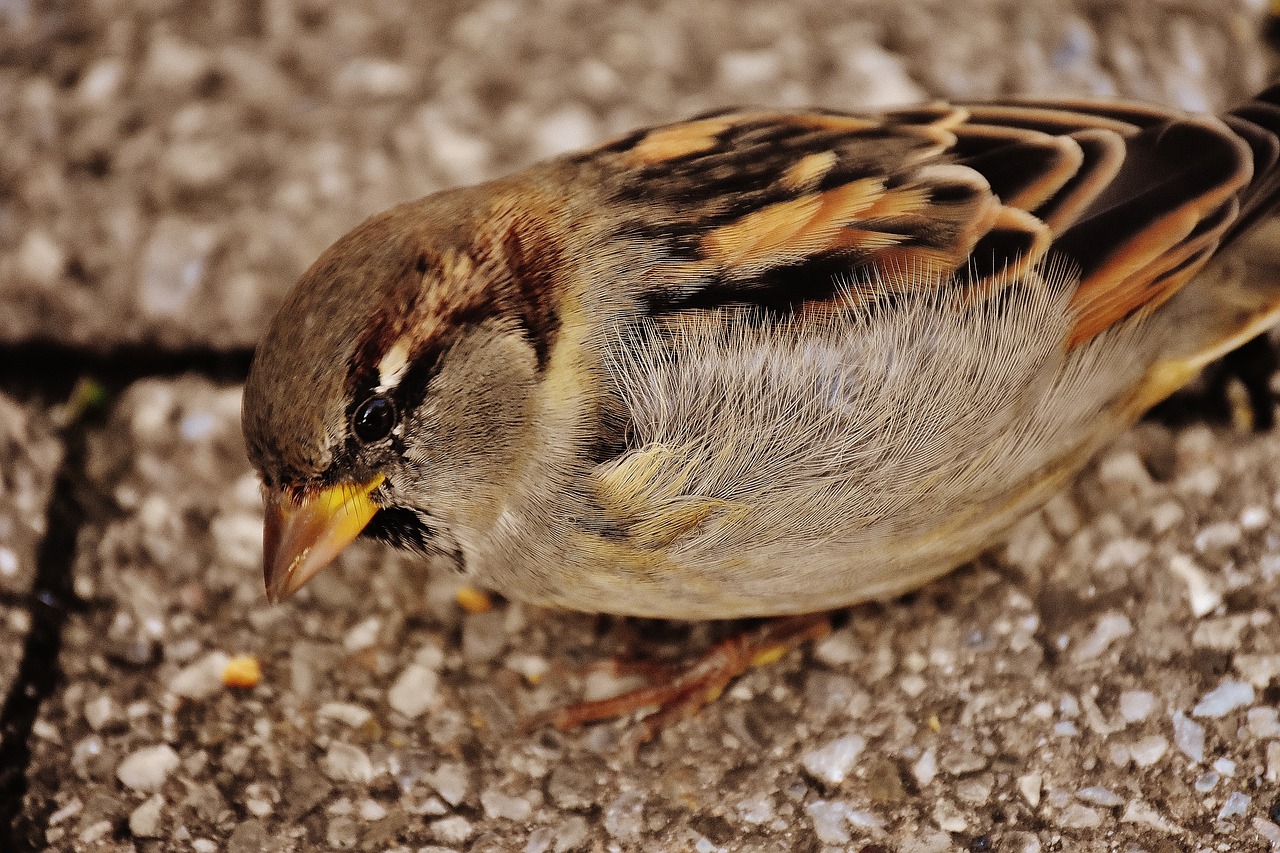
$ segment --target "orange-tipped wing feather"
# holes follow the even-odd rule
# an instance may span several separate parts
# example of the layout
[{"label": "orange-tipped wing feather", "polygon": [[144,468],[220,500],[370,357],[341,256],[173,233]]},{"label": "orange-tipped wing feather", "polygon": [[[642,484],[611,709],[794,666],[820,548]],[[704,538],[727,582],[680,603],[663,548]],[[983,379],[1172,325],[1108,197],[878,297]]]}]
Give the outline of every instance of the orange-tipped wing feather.
[{"label": "orange-tipped wing feather", "polygon": [[959,278],[977,299],[1052,258],[1079,270],[1072,343],[1087,341],[1114,324],[1165,302],[1206,263],[1220,245],[1272,206],[1280,189],[1280,86],[1219,120],[1141,105],[1079,101],[994,103],[965,106],[934,104],[865,117],[824,113],[725,113],[638,132],[586,155],[603,165],[601,182],[613,201],[644,207],[619,227],[620,236],[660,242],[675,268],[656,277],[648,299],[657,313],[746,302],[788,311],[833,298],[843,286],[871,300],[935,279]]}]

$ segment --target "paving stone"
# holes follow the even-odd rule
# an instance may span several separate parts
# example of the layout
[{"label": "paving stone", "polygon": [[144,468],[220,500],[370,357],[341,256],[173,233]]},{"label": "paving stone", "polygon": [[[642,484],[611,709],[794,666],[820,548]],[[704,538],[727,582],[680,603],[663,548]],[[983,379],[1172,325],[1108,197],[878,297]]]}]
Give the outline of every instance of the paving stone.
[{"label": "paving stone", "polygon": [[35,579],[37,554],[45,531],[47,508],[63,450],[46,412],[38,407],[24,405],[0,393],[0,697],[6,696],[21,663],[23,645],[32,622],[26,599]]},{"label": "paving stone", "polygon": [[[734,627],[606,620],[503,603],[472,615],[453,604],[457,578],[362,542],[287,604],[269,608],[261,590],[259,493],[239,440],[239,389],[190,377],[136,382],[115,401],[109,424],[89,433],[85,480],[105,503],[91,518],[73,571],[85,608],[68,616],[59,665],[65,679],[34,725],[24,819],[52,850],[444,850],[817,850],[825,843],[861,850],[1179,848],[1263,849],[1280,833],[1268,814],[1280,769],[1280,731],[1274,723],[1280,644],[1274,608],[1280,579],[1280,436],[1144,424],[1103,456],[1063,495],[1019,527],[1008,545],[899,602],[859,607],[824,644],[748,674],[698,717],[674,726],[628,761],[619,746],[632,723],[608,723],[565,734],[522,723],[589,690],[593,665],[616,654],[662,659],[705,647]],[[1245,15],[1255,4],[866,3],[847,19],[824,3],[614,5],[485,3],[435,18],[389,5],[335,10],[283,0],[251,13],[215,1],[202,16],[180,16],[177,6],[84,6],[56,21],[41,7],[0,3],[0,55],[29,57],[0,67],[0,113],[18,132],[0,151],[0,221],[0,337],[243,345],[298,268],[362,214],[445,183],[490,175],[558,146],[730,101],[813,102],[841,108],[918,91],[970,97],[1015,88],[1140,95],[1197,106],[1249,89],[1261,76]],[[1225,684],[1251,686],[1253,700],[1198,717],[1194,709]],[[26,433],[0,460],[33,457],[45,442]],[[261,665],[261,680],[230,679],[227,667],[250,657]],[[0,643],[23,631],[5,611]]]},{"label": "paving stone", "polygon": [[38,407],[23,405],[0,392],[0,593],[16,597],[28,593],[35,578],[37,552],[45,531],[46,513],[62,451],[48,412]]},{"label": "paving stone", "polygon": [[429,13],[409,0],[329,7],[304,0],[259,4],[211,0],[195,15],[166,4],[61,2],[0,5],[0,327],[0,342],[48,339],[96,348],[131,342],[242,347],[253,344],[285,290],[327,244],[371,213],[446,186],[496,176],[544,156],[727,104],[869,108],[935,96],[982,98],[1004,93],[1126,95],[1206,110],[1255,88],[1264,74],[1253,34],[1260,0],[1012,0],[831,3],[826,0],[762,0],[745,9],[735,0],[640,5],[599,2],[435,4]]},{"label": "paving stone", "polygon": [[[1022,523],[1007,546],[902,601],[856,608],[819,655],[798,653],[749,674],[697,718],[670,728],[629,762],[618,747],[631,723],[609,723],[568,734],[520,728],[520,721],[582,695],[591,665],[618,653],[661,657],[703,647],[732,626],[633,623],[503,604],[486,614],[444,606],[456,581],[373,544],[360,544],[294,599],[273,609],[264,603],[257,559],[258,494],[238,443],[239,389],[182,379],[140,381],[121,395],[110,423],[91,441],[90,472],[115,497],[117,513],[88,531],[76,583],[94,606],[69,620],[61,662],[68,685],[45,706],[36,726],[28,819],[43,819],[52,848],[87,843],[108,827],[126,827],[139,843],[154,833],[242,846],[265,836],[291,849],[482,844],[485,849],[553,849],[558,838],[647,849],[669,843],[737,851],[748,837],[772,850],[825,842],[909,847],[941,832],[1003,844],[1110,841],[1142,844],[1149,834],[1263,841],[1266,801],[1250,792],[1273,789],[1280,751],[1274,704],[1280,636],[1272,605],[1280,586],[1280,436],[1144,424],[1105,453],[1055,505]],[[460,642],[469,620],[491,620],[498,614],[508,643],[496,656],[468,657]],[[1185,492],[1176,471],[1196,467],[1207,454],[1223,474],[1218,493]],[[252,687],[228,687],[218,676],[231,658],[248,654],[261,662],[262,680]],[[404,713],[397,686],[409,671],[431,673],[431,699]],[[1140,499],[1112,485],[1122,459],[1135,459],[1153,474]],[[1212,612],[1196,615],[1193,584],[1169,567],[1181,555],[1219,600]],[[1198,537],[1226,524],[1242,531],[1226,551],[1192,557]],[[1074,531],[1028,548],[1066,507],[1079,519]],[[1116,562],[1103,557],[1126,536],[1148,543],[1141,560]],[[1182,521],[1158,533],[1150,525],[1152,509],[1169,501],[1183,509]],[[1233,644],[1225,649],[1205,625],[1227,625]],[[1233,701],[1203,708],[1228,684]]]}]

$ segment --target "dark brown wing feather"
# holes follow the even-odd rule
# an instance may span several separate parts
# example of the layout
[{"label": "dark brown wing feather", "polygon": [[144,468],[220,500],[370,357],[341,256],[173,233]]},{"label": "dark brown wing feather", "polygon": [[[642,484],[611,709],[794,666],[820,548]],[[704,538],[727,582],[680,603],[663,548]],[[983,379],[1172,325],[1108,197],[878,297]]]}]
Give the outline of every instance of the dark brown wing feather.
[{"label": "dark brown wing feather", "polygon": [[852,286],[855,294],[873,298],[955,275],[977,295],[1054,255],[1078,267],[1081,278],[1074,302],[1079,316],[1073,340],[1085,341],[1126,317],[1159,305],[1200,269],[1221,243],[1269,209],[1280,192],[1280,86],[1220,120],[1146,106],[1078,101],[998,103],[963,106],[932,104],[873,116],[809,113],[738,112],[708,115],[685,123],[643,130],[584,155],[582,162],[599,164],[608,200],[635,214],[623,217],[616,236],[659,245],[671,263],[668,275],[656,276],[647,297],[655,313],[746,302],[788,311],[832,298],[840,286]]}]

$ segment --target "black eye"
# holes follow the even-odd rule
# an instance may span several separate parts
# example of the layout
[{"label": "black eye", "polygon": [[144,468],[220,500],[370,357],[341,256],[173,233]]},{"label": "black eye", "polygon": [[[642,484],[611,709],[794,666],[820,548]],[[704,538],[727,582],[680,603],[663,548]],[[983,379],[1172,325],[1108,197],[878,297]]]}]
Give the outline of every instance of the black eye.
[{"label": "black eye", "polygon": [[364,401],[355,411],[352,417],[352,427],[357,437],[364,443],[373,443],[381,440],[390,435],[396,420],[395,405],[386,397],[375,395]]}]

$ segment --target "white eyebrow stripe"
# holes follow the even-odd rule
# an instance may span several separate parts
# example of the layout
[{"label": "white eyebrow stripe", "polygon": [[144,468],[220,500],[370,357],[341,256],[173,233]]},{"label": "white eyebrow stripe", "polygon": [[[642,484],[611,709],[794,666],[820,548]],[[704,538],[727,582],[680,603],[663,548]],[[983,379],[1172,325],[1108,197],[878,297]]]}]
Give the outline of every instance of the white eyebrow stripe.
[{"label": "white eyebrow stripe", "polygon": [[375,390],[381,394],[397,386],[408,367],[410,343],[403,336],[390,347],[379,362],[377,367],[378,371],[379,384]]}]

